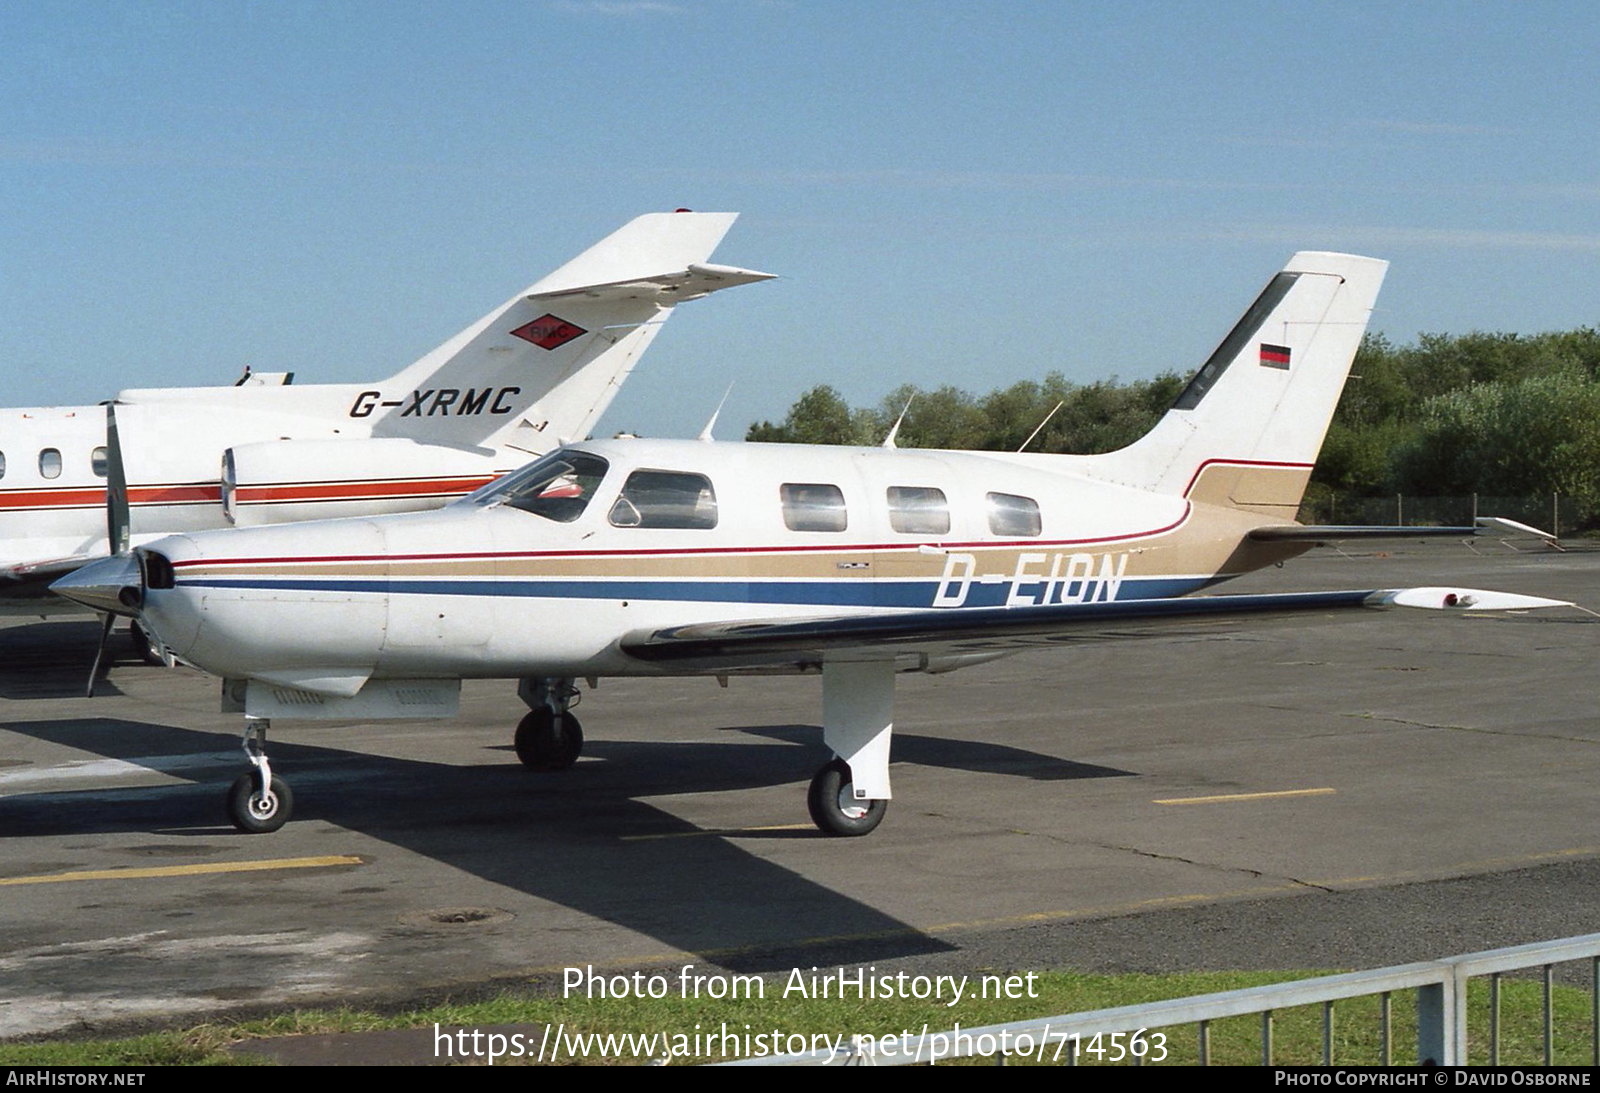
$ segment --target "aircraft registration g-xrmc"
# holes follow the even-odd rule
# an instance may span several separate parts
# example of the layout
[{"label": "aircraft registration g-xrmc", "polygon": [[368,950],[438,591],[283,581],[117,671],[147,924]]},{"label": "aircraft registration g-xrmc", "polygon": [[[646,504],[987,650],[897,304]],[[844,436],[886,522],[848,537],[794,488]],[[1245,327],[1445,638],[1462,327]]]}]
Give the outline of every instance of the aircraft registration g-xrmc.
[{"label": "aircraft registration g-xrmc", "polygon": [[[642,215],[517,295],[410,366],[385,380],[358,384],[290,386],[291,374],[249,375],[232,387],[123,390],[113,401],[127,481],[128,529],[135,544],[173,532],[430,508],[463,495],[561,443],[586,436],[676,304],[730,286],[766,279],[771,275],[706,263],[737,214],[680,212]],[[107,410],[97,407],[0,410],[0,602],[30,613],[75,606],[43,594],[46,581],[107,553]]]},{"label": "aircraft registration g-xrmc", "polygon": [[1293,519],[1387,265],[1347,254],[1300,253],[1271,282],[1150,433],[1128,448],[1095,457],[639,440],[571,444],[437,512],[173,536],[137,550],[138,567],[102,562],[56,584],[57,591],[95,605],[120,603],[136,611],[172,655],[224,678],[224,699],[246,714],[245,747],[254,767],[229,792],[230,815],[242,830],[272,830],[286,819],[291,799],[263,753],[270,718],[450,717],[463,678],[514,678],[529,709],[515,733],[517,755],[533,769],[560,770],[577,760],[583,735],[569,709],[576,679],[618,675],[820,672],[825,742],[835,755],[814,777],[807,798],[814,821],[829,834],[864,834],[878,825],[890,794],[888,765],[895,672],[949,670],[1034,645],[1285,616],[1329,615],[1355,607],[1406,606],[1475,610],[1549,606],[1553,601],[1460,589],[1360,590],[1328,593],[1192,597],[1185,594],[1282,560],[1351,529],[1305,528]]}]

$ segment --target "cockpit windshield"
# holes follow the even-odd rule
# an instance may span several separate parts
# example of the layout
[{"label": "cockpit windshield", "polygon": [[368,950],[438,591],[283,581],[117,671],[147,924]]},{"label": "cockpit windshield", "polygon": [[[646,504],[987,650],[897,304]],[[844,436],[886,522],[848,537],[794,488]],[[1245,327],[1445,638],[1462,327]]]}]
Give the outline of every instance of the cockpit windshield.
[{"label": "cockpit windshield", "polygon": [[483,507],[506,505],[558,522],[573,522],[584,512],[608,469],[607,461],[597,456],[571,449],[560,449],[513,473],[486,485],[462,500]]}]

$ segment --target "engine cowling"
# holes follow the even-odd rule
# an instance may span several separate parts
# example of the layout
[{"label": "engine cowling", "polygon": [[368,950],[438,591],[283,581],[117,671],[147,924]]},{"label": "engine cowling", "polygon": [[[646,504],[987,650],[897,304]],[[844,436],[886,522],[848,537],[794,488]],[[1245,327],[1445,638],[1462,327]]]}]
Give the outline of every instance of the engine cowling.
[{"label": "engine cowling", "polygon": [[400,438],[369,439],[287,440],[252,443],[228,448],[222,456],[221,495],[225,516],[236,526],[253,526],[318,519],[431,509],[466,494],[521,463],[516,453],[478,453]]}]

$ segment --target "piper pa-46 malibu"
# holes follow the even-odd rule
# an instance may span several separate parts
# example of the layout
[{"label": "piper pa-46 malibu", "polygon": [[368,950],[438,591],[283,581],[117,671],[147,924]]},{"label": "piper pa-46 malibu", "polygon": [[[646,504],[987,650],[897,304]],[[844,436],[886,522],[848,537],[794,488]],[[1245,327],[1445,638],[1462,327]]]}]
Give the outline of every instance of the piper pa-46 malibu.
[{"label": "piper pa-46 malibu", "polygon": [[569,707],[578,678],[818,671],[822,677],[824,741],[835,755],[813,778],[807,798],[813,820],[827,834],[865,835],[886,812],[895,672],[946,671],[1028,647],[1180,626],[1396,605],[1464,611],[1555,606],[1554,600],[1445,588],[1191,597],[1186,594],[1293,556],[1348,529],[1304,527],[1293,519],[1387,266],[1381,260],[1301,252],[1268,285],[1150,434],[1124,449],[1095,457],[641,440],[571,444],[437,512],[172,536],[66,577],[54,589],[95,607],[135,611],[171,655],[224,678],[224,704],[245,714],[245,750],[253,766],[229,791],[229,815],[242,831],[273,831],[289,816],[291,795],[264,755],[269,720],[453,716],[462,678],[516,678],[529,711],[514,733],[518,758],[536,770],[566,769],[579,757],[583,734]]},{"label": "piper pa-46 malibu", "polygon": [[[290,386],[292,374],[248,375],[233,387],[125,390],[113,401],[126,477],[127,532],[136,544],[173,532],[432,508],[459,497],[556,446],[586,436],[677,303],[772,275],[705,263],[737,215],[681,212],[643,215],[520,293],[395,376],[366,384]],[[107,410],[99,407],[0,410],[0,603],[27,613],[75,606],[43,594],[47,581],[107,554]]]}]

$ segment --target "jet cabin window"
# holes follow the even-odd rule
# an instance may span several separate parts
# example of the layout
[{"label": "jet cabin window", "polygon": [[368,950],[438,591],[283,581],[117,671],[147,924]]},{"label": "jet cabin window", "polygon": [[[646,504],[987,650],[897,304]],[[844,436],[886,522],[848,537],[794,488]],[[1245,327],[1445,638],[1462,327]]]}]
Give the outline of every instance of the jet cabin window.
[{"label": "jet cabin window", "polygon": [[842,492],[836,485],[807,483],[799,484],[788,483],[781,485],[780,490],[785,525],[789,530],[802,531],[843,532],[847,527],[847,512]]},{"label": "jet cabin window", "polygon": [[990,492],[986,496],[990,532],[995,535],[1009,537],[1035,537],[1041,535],[1041,518],[1039,506],[1033,499],[1021,496]]},{"label": "jet cabin window", "polygon": [[887,492],[891,526],[894,531],[903,533],[942,535],[948,533],[951,525],[947,500],[942,490],[930,487],[889,487]]},{"label": "jet cabin window", "polygon": [[53,448],[42,449],[39,455],[39,472],[42,478],[51,479],[58,478],[62,470],[62,459],[60,450]]},{"label": "jet cabin window", "polygon": [[465,499],[481,505],[503,504],[557,522],[572,522],[582,515],[606,474],[609,464],[602,458],[582,452],[562,449],[552,453],[518,471],[484,487]]},{"label": "jet cabin window", "polygon": [[711,529],[717,525],[717,506],[713,488],[708,478],[695,473],[654,470],[637,470],[629,476],[621,494],[610,510],[610,523],[619,527],[696,529]]}]

